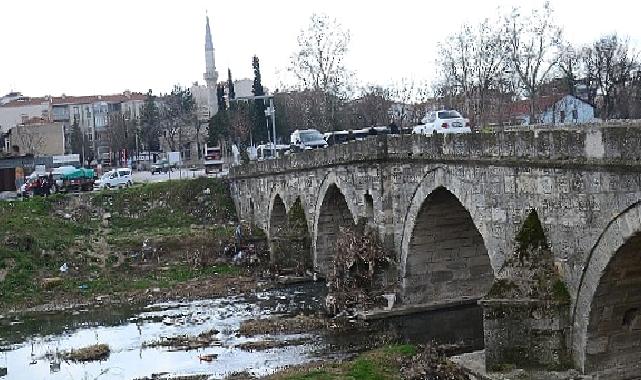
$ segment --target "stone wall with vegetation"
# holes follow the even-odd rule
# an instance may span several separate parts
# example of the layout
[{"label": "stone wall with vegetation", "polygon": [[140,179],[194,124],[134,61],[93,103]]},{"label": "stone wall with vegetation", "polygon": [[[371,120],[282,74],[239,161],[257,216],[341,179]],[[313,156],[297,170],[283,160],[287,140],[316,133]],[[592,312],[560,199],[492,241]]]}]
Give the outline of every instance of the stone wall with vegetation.
[{"label": "stone wall with vegetation", "polygon": [[571,366],[570,356],[567,346],[567,339],[569,335],[569,310],[570,296],[555,267],[551,253],[536,211],[531,211],[516,237],[517,246],[515,252],[509,256],[486,297],[481,302],[484,312],[485,355],[487,368],[492,371],[505,369],[511,366],[518,368],[564,369]]}]

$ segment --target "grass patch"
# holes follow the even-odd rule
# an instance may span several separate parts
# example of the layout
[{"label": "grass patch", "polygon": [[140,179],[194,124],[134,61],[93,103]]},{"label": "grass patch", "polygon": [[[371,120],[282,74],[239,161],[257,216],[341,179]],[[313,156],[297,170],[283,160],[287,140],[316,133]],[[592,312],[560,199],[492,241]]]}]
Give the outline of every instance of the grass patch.
[{"label": "grass patch", "polygon": [[[235,228],[228,223],[236,219],[234,205],[225,181],[203,178],[150,184],[127,189],[84,194],[80,197],[65,195],[57,195],[45,198],[39,197],[13,202],[0,202],[0,269],[7,269],[7,275],[0,285],[0,305],[23,303],[31,305],[46,302],[46,298],[58,298],[68,294],[97,294],[153,287],[168,287],[180,282],[205,276],[238,274],[240,269],[229,266],[191,268],[184,266],[172,267],[168,272],[156,273],[154,267],[165,264],[154,263],[144,272],[133,273],[128,270],[130,262],[118,263],[118,255],[140,250],[145,239],[157,242],[171,252],[207,247],[216,246],[216,239],[230,239]],[[109,233],[106,237],[107,246],[94,244],[94,240],[106,231],[101,228],[102,212],[110,212]],[[41,278],[63,276],[64,281],[51,292],[41,286]],[[59,268],[66,261],[71,269],[61,276]],[[191,225],[202,225],[208,227],[193,229]],[[181,261],[181,256],[176,256],[173,260]]]},{"label": "grass patch", "polygon": [[412,356],[416,355],[417,351],[417,347],[415,345],[407,344],[401,344],[397,345],[393,345],[383,348],[386,353],[394,354],[398,354],[402,356]]},{"label": "grass patch", "polygon": [[401,345],[392,345],[377,349],[360,355],[353,360],[348,362],[330,365],[322,368],[306,368],[286,370],[284,373],[275,375],[268,378],[275,380],[395,380],[400,379],[400,369],[402,360],[414,356],[417,352],[417,346],[406,344]]}]

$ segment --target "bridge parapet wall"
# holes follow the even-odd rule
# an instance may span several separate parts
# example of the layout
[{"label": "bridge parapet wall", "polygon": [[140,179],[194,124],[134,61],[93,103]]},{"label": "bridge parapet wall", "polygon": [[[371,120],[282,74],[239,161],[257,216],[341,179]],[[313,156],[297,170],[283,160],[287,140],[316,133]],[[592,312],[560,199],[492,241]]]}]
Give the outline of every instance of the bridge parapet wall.
[{"label": "bridge parapet wall", "polygon": [[478,161],[490,163],[500,160],[502,164],[521,164],[525,161],[529,164],[568,165],[641,166],[641,121],[637,124],[622,127],[606,126],[602,127],[588,126],[584,128],[552,130],[523,130],[488,133],[426,136],[420,135],[389,135],[373,136],[362,141],[356,141],[323,149],[288,155],[278,159],[250,163],[232,168],[230,172],[230,177],[252,177],[256,176],[363,162],[387,161],[391,160],[445,162]]}]

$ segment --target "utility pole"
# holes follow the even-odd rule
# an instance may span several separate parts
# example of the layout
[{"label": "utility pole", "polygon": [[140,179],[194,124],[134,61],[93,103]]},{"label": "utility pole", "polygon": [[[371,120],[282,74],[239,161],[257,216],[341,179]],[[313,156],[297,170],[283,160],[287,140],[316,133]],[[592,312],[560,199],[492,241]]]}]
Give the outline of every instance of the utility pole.
[{"label": "utility pole", "polygon": [[[265,114],[266,118],[271,116],[272,128],[271,141],[272,139],[272,157],[276,158],[276,140],[275,117],[274,96],[272,95],[263,95],[259,96],[237,97],[237,98],[228,100],[231,102],[245,101],[245,102],[253,100],[269,99],[270,104],[268,109],[265,110]],[[269,134],[269,128],[268,130],[268,136]]]},{"label": "utility pole", "polygon": [[270,103],[269,108],[265,110],[265,114],[267,117],[271,116],[272,126],[272,157],[276,158],[276,140],[275,119],[275,112],[273,100],[273,96],[269,98]]}]

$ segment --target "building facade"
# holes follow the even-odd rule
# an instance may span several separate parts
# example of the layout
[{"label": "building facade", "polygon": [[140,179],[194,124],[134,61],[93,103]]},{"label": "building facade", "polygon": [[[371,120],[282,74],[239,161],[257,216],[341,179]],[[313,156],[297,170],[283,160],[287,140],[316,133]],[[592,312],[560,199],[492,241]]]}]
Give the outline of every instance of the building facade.
[{"label": "building facade", "polygon": [[561,96],[546,96],[540,97],[534,105],[535,111],[535,119],[533,122],[529,114],[530,104],[530,100],[525,100],[514,103],[512,113],[516,121],[522,125],[541,124],[548,124],[552,125],[561,124],[575,124],[595,122],[595,107],[581,99],[572,95],[563,95]]},{"label": "building facade", "polygon": [[35,117],[49,119],[50,97],[25,97],[18,93],[14,93],[3,97],[3,102],[0,106],[0,134],[5,133],[15,126]]},{"label": "building facade", "polygon": [[110,115],[123,115],[127,118],[138,119],[147,95],[126,91],[121,94],[111,95],[77,96],[64,96],[51,98],[51,121],[63,123],[65,133],[66,151],[71,152],[70,142],[73,126],[76,122],[83,135],[83,138],[91,153],[86,155],[98,160],[106,159],[112,154],[109,142],[109,132]]},{"label": "building facade", "polygon": [[14,127],[8,132],[8,143],[12,152],[17,155],[50,156],[61,155],[65,154],[65,144],[64,127],[62,123],[52,122],[40,119],[32,119]]}]

